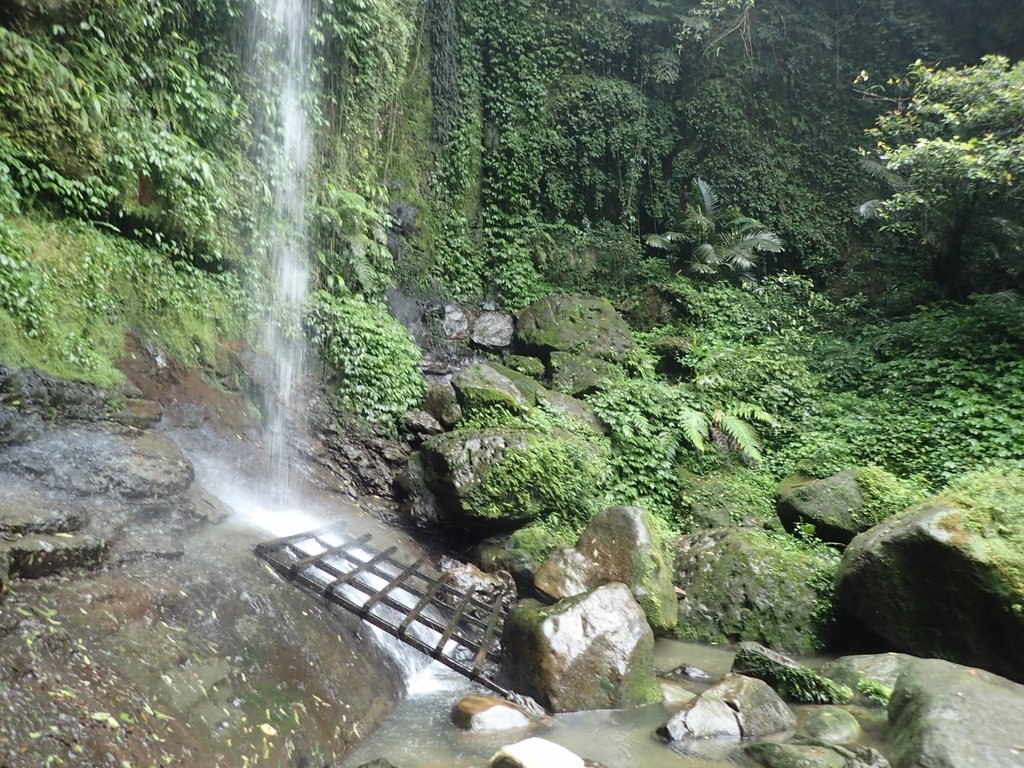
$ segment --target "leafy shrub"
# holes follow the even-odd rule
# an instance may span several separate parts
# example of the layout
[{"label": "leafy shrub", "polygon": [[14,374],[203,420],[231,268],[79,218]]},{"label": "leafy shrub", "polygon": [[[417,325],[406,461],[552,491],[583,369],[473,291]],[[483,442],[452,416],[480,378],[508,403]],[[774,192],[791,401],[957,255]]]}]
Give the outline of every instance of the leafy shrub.
[{"label": "leafy shrub", "polygon": [[426,388],[420,368],[422,353],[406,330],[389,313],[385,307],[369,302],[360,296],[350,294],[335,296],[319,290],[311,299],[305,320],[311,340],[330,371],[338,406],[371,424],[394,426],[398,417],[419,404]]}]

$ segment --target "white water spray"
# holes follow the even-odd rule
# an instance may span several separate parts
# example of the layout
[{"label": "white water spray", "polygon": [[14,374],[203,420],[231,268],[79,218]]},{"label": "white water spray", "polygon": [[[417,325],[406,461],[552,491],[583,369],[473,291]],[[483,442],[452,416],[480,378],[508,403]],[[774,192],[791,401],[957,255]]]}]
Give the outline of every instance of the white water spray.
[{"label": "white water spray", "polygon": [[[293,493],[293,448],[289,439],[293,432],[299,392],[305,373],[306,351],[300,316],[310,288],[306,220],[307,179],[311,150],[308,110],[311,92],[309,36],[310,26],[308,0],[272,0],[267,8],[258,2],[255,49],[266,92],[276,96],[276,121],[264,128],[268,137],[264,157],[273,202],[274,216],[268,227],[271,259],[275,280],[264,328],[264,345],[273,365],[274,396],[267,396],[266,443],[275,492],[274,506],[286,509]],[[260,60],[269,55],[273,60]]]}]

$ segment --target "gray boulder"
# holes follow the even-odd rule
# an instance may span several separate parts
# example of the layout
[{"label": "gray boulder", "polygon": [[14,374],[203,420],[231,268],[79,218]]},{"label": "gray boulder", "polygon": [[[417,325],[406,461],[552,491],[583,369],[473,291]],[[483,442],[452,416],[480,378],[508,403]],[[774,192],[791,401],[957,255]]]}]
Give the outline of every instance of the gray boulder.
[{"label": "gray boulder", "polygon": [[535,574],[534,583],[540,591],[554,598],[570,597],[612,582],[627,583],[634,597],[644,610],[648,620],[655,629],[668,630],[675,626],[678,615],[678,604],[672,579],[672,572],[663,555],[653,530],[653,520],[648,512],[639,507],[610,507],[595,515],[581,535],[575,547],[552,552]]},{"label": "gray boulder", "polygon": [[886,736],[887,751],[894,768],[1020,768],[1024,763],[1024,686],[986,672],[934,659],[915,659],[907,662],[897,680],[889,710],[890,728]]},{"label": "gray boulder", "polygon": [[661,701],[661,692],[653,673],[653,634],[641,609],[625,584],[610,584],[587,593],[563,600],[551,607],[528,601],[517,606],[506,620],[503,639],[503,666],[515,689],[531,695],[553,712],[622,708]]},{"label": "gray boulder", "polygon": [[796,725],[796,719],[791,710],[767,684],[760,680],[730,673],[721,681],[688,703],[659,729],[659,734],[673,741],[708,738],[727,739],[756,738],[793,729]]},{"label": "gray boulder", "polygon": [[517,338],[524,347],[545,357],[554,352],[565,352],[585,355],[617,363],[625,361],[636,347],[629,327],[607,299],[594,297],[552,296],[537,301],[521,313],[517,322]]},{"label": "gray boulder", "polygon": [[[897,649],[922,656],[938,656],[981,667],[1017,680],[1024,680],[1024,653],[1007,653],[1006,648],[1024,648],[1024,549],[1024,517],[1018,510],[1023,491],[1008,494],[1006,512],[988,504],[975,504],[963,495],[934,498],[912,513],[887,521],[854,539],[844,554],[838,573],[837,596],[842,606]],[[995,489],[1010,483],[995,476],[990,479]]]},{"label": "gray boulder", "polygon": [[500,350],[511,346],[514,334],[514,318],[508,313],[488,311],[480,314],[473,324],[471,335],[471,340],[474,345],[483,349],[492,350]]},{"label": "gray boulder", "polygon": [[785,534],[749,529],[723,529],[681,537],[675,544],[675,585],[684,593],[679,601],[679,621],[675,634],[681,639],[714,642],[758,641],[770,647],[797,653],[809,653],[824,647],[830,637],[833,622],[832,601],[832,583],[838,558],[827,549],[801,544]]},{"label": "gray boulder", "polygon": [[586,762],[581,758],[562,746],[540,738],[531,738],[520,742],[502,747],[489,761],[489,768],[586,768]]},{"label": "gray boulder", "polygon": [[896,681],[904,665],[916,657],[895,653],[844,656],[825,665],[820,672],[828,678],[853,690],[857,701],[864,704],[881,704],[886,706]]},{"label": "gray boulder", "polygon": [[744,749],[748,754],[767,768],[891,768],[888,760],[876,750],[866,747],[848,749],[838,745],[829,744],[816,739],[800,738],[784,744],[773,742],[761,742],[749,745]]}]

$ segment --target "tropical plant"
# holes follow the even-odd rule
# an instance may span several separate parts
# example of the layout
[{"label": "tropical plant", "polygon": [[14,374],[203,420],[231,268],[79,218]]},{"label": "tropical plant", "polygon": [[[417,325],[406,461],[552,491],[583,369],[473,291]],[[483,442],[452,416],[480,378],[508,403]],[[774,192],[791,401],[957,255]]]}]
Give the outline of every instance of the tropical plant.
[{"label": "tropical plant", "polygon": [[991,276],[999,275],[1003,281],[1024,274],[1024,137],[1020,134],[1024,113],[1024,62],[1013,64],[1006,58],[990,55],[974,66],[938,70],[919,61],[911,67],[898,95],[897,107],[881,116],[869,134],[876,145],[863,151],[867,167],[888,184],[892,194],[861,206],[861,215],[880,218],[884,226],[918,248],[924,264],[930,265],[931,277],[952,298],[963,299],[973,290],[1005,285]]},{"label": "tropical plant", "polygon": [[698,275],[715,276],[726,274],[737,277],[743,283],[754,283],[760,253],[779,253],[783,248],[780,238],[759,221],[744,215],[736,208],[724,206],[717,191],[706,180],[698,178],[693,183],[693,202],[686,204],[686,216],[680,230],[647,236],[648,245],[668,252],[673,255],[689,251],[689,267]]}]

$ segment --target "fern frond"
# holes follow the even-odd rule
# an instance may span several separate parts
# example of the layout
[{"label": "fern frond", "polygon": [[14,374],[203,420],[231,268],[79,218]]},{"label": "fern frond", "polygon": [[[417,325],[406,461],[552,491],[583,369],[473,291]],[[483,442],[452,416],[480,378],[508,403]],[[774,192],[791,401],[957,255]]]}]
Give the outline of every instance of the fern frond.
[{"label": "fern frond", "polygon": [[746,457],[756,462],[761,462],[762,457],[760,440],[753,426],[747,421],[734,414],[718,409],[715,413],[715,425],[731,439],[737,451]]},{"label": "fern frond", "polygon": [[860,163],[862,169],[869,175],[883,182],[892,189],[896,191],[905,191],[911,188],[909,182],[897,173],[893,171],[883,163],[871,157],[862,156]]},{"label": "fern frond", "polygon": [[679,427],[686,440],[698,451],[703,452],[707,447],[707,436],[711,425],[708,417],[705,413],[689,408],[684,408],[678,413]]}]

